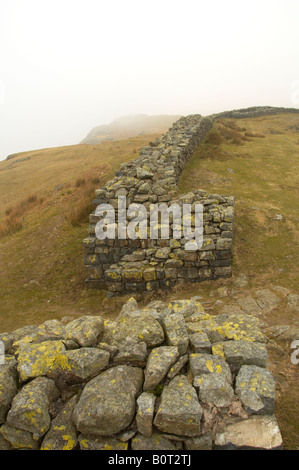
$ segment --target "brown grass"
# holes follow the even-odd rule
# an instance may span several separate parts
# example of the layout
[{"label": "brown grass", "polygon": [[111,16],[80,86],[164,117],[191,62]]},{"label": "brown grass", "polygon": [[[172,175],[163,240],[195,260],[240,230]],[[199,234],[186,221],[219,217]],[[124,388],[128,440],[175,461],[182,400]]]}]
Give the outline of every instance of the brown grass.
[{"label": "brown grass", "polygon": [[32,209],[43,202],[45,198],[39,198],[36,194],[32,194],[21,201],[14,206],[8,207],[5,211],[6,218],[0,225],[0,238],[11,235],[18,232],[22,229],[23,225],[23,221],[27,213]]}]

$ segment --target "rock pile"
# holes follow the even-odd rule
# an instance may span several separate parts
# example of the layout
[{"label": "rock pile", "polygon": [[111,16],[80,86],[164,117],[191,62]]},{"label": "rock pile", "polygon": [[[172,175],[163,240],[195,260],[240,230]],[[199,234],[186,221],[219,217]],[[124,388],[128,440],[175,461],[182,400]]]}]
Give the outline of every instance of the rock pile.
[{"label": "rock pile", "polygon": [[55,319],[38,326],[27,326],[10,333],[1,333],[0,338],[6,350],[5,363],[0,366],[0,449],[17,449],[70,450],[74,449],[127,450],[191,450],[229,448],[254,448],[273,449],[282,447],[282,440],[274,413],[275,383],[267,365],[267,353],[263,336],[257,318],[243,313],[208,314],[196,299],[166,302],[154,301],[141,309],[132,297],[122,308],[116,321],[105,320],[99,316],[83,316],[64,325]]}]

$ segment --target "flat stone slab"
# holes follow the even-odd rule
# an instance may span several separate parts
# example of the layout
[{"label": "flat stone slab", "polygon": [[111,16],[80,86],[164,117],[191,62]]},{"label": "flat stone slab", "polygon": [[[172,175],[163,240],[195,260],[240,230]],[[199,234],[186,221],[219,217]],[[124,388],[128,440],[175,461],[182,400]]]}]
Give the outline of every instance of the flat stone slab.
[{"label": "flat stone slab", "polygon": [[263,343],[246,341],[242,340],[238,341],[233,340],[231,341],[226,341],[221,344],[223,348],[224,357],[228,364],[233,366],[240,367],[245,364],[250,365],[255,365],[261,367],[266,367],[267,357],[267,352],[265,344]]},{"label": "flat stone slab", "polygon": [[186,376],[180,375],[174,378],[169,384],[168,386],[165,386],[161,397],[161,403],[155,418],[154,423],[159,430],[163,432],[186,436],[195,436],[200,435],[200,425],[202,414],[202,408],[199,402],[195,389],[189,382]]},{"label": "flat stone slab", "polygon": [[241,298],[237,300],[238,303],[245,312],[246,314],[251,315],[260,315],[262,312],[261,308],[259,306],[252,296],[248,296],[247,297]]},{"label": "flat stone slab", "polygon": [[254,416],[248,417],[248,419],[231,424],[227,426],[224,432],[216,434],[215,445],[221,448],[228,449],[265,449],[267,450],[282,449],[282,439],[277,422],[274,416]]},{"label": "flat stone slab", "polygon": [[262,310],[266,313],[271,311],[272,310],[277,307],[280,301],[279,297],[278,297],[272,292],[268,289],[262,289],[255,292],[256,299],[257,303]]}]

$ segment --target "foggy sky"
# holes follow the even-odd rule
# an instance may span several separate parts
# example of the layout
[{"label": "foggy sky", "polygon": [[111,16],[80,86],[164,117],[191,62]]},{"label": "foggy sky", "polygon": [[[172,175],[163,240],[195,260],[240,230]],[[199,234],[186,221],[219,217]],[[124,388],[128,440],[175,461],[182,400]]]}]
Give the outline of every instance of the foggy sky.
[{"label": "foggy sky", "polygon": [[117,117],[132,114],[209,114],[226,110],[258,105],[299,107],[299,0],[252,0],[248,2],[237,0],[150,0],[0,0],[0,161],[9,154],[27,150],[79,143],[94,126],[107,123]]}]

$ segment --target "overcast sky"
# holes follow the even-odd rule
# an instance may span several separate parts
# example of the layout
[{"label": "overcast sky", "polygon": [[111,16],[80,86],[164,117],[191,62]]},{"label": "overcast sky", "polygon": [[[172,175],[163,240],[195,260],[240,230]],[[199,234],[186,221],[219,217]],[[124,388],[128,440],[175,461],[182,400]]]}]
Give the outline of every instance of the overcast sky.
[{"label": "overcast sky", "polygon": [[119,116],[134,114],[209,114],[226,110],[257,105],[299,107],[299,0],[252,0],[248,2],[236,0],[52,0],[0,0],[0,160],[14,152],[79,143],[94,126],[107,123]]}]

